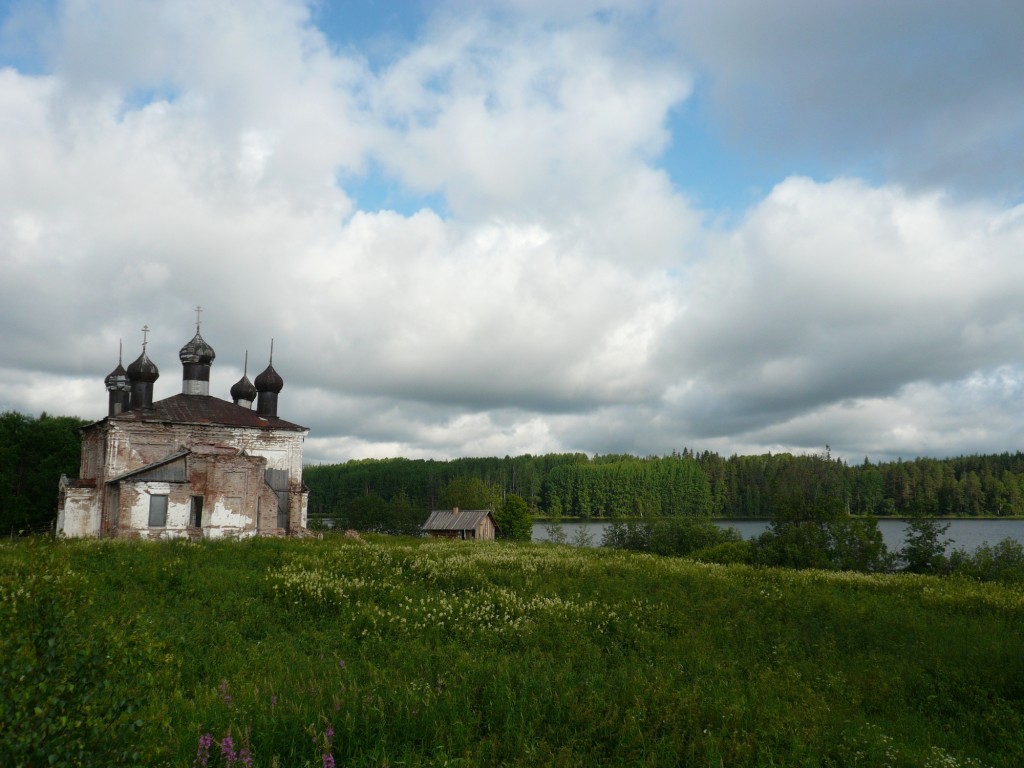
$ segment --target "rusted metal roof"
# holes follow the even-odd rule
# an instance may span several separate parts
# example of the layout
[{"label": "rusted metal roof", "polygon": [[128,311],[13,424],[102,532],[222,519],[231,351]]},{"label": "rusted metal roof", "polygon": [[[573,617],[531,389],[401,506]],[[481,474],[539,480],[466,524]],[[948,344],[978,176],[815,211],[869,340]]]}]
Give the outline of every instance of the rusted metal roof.
[{"label": "rusted metal roof", "polygon": [[259,415],[256,411],[210,395],[192,395],[179,394],[153,403],[152,408],[138,408],[129,410],[107,418],[113,421],[127,421],[204,424],[237,427],[299,431],[309,431],[306,427],[278,418]]},{"label": "rusted metal roof", "polygon": [[484,518],[491,514],[490,510],[458,510],[446,509],[446,510],[433,510],[422,529],[426,531],[453,531],[474,530]]}]

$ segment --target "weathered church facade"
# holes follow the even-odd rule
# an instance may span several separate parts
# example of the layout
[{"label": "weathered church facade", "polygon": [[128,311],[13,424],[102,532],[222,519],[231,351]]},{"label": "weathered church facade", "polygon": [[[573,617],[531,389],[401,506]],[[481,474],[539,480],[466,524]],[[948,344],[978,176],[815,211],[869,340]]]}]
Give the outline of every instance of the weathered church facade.
[{"label": "weathered church facade", "polygon": [[121,363],[104,379],[109,397],[108,413],[105,419],[83,427],[79,480],[60,479],[57,533],[68,537],[175,538],[203,538],[299,535],[306,531],[308,491],[302,482],[303,444],[308,429],[277,417],[278,396],[285,384],[271,363],[251,382],[245,374],[230,390],[232,402],[209,395],[210,370],[216,354],[200,335],[198,322],[195,335],[178,353],[183,367],[181,393],[155,402],[152,394],[160,371],[146,354],[144,339],[142,354],[125,369]]}]

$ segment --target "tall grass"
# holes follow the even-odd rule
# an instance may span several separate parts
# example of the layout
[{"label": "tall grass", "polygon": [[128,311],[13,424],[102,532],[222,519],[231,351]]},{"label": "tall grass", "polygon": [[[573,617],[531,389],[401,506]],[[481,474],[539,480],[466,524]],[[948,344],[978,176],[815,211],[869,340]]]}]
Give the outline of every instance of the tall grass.
[{"label": "tall grass", "polygon": [[1020,588],[922,576],[835,573],[711,565],[633,553],[546,545],[372,539],[367,545],[337,537],[320,541],[260,540],[203,543],[15,542],[0,547],[0,765],[61,765],[254,765],[258,766],[399,765],[1016,766],[1024,763],[1024,592]]}]

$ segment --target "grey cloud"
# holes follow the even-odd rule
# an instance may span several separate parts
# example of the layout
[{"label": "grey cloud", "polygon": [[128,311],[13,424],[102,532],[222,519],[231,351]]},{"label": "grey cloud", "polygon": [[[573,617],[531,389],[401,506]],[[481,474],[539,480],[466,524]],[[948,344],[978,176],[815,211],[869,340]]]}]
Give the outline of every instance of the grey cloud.
[{"label": "grey cloud", "polygon": [[711,250],[716,251],[682,288],[686,307],[659,358],[688,378],[714,383],[707,392],[734,414],[761,412],[769,420],[770,402],[782,409],[816,405],[837,399],[892,393],[910,380],[958,380],[974,370],[991,367],[1024,350],[1020,337],[1022,319],[1011,287],[1021,276],[1017,256],[1024,232],[1020,226],[999,226],[1003,214],[997,209],[963,209],[941,198],[910,196],[844,182],[822,185],[794,179],[777,189],[743,225]]},{"label": "grey cloud", "polygon": [[1019,98],[1019,85],[1024,77],[1024,60],[1018,34],[1024,23],[1024,5],[993,0],[926,3],[903,0],[884,2],[828,3],[800,0],[768,4],[750,0],[702,1],[663,5],[662,12],[683,57],[694,56],[703,68],[716,122],[751,159],[768,155],[777,170],[794,161],[817,168],[829,175],[867,173],[926,188],[938,187],[965,194],[1012,200],[1024,198],[1021,176],[1024,169],[1024,105]]},{"label": "grey cloud", "polygon": [[[208,49],[209,36],[189,21],[196,4],[165,4],[153,22],[163,53],[141,50],[116,2],[110,27],[83,31],[54,61],[86,61],[100,47],[110,49],[79,82],[61,68],[41,78],[0,70],[0,106],[12,106],[0,131],[0,330],[0,407],[101,417],[107,406],[101,378],[114,366],[120,338],[128,361],[138,355],[143,322],[151,327],[150,353],[161,369],[158,398],[180,391],[179,347],[193,334],[193,306],[204,305],[203,334],[217,351],[210,390],[225,397],[249,349],[249,377],[263,369],[273,336],[276,367],[285,379],[281,415],[310,427],[310,461],[389,455],[444,456],[562,451],[664,453],[687,446],[721,451],[820,450],[826,442],[853,456],[998,449],[1019,440],[1024,329],[1015,289],[1023,283],[1024,211],[884,183],[788,178],[727,229],[708,223],[656,164],[669,111],[687,96],[693,75],[672,56],[637,47],[614,19],[631,12],[624,3],[598,19],[584,0],[558,13],[558,39],[527,22],[503,39],[501,28],[449,19],[400,51],[392,66],[369,72],[354,54],[334,52],[311,26],[303,4],[203,5],[214,29],[231,32],[223,57]],[[784,129],[806,116],[822,151],[892,152],[932,118],[942,95],[918,94],[918,104],[892,104],[893,118],[907,128],[873,142],[885,123],[873,114],[846,125],[882,86],[874,64],[854,78],[870,24],[853,11],[817,10],[803,18],[803,52],[780,50],[802,4],[789,4],[770,20],[752,6],[741,40],[728,37],[740,5],[710,7],[691,33],[707,32],[708,49],[693,43],[721,87],[723,117],[744,125],[740,92],[752,84],[782,88],[766,145],[796,152],[811,128]],[[458,201],[451,214],[357,211],[336,178],[372,157],[413,187],[444,190]],[[914,13],[898,4],[876,9],[883,50]],[[1003,137],[1015,118],[969,115],[965,128]],[[173,78],[173,97],[134,105],[131,93]],[[456,141],[436,127],[469,115],[475,127]],[[965,163],[940,171],[953,185],[966,184]],[[998,101],[1003,76],[995,76],[980,99]],[[850,40],[829,32],[845,15],[850,14]],[[440,68],[454,76],[440,92],[429,80]],[[532,14],[533,0],[516,0],[504,7]],[[282,42],[271,51],[257,45],[269,34]],[[119,49],[139,72],[121,71]],[[168,63],[193,54],[186,72]],[[817,136],[835,122],[834,137]]]}]

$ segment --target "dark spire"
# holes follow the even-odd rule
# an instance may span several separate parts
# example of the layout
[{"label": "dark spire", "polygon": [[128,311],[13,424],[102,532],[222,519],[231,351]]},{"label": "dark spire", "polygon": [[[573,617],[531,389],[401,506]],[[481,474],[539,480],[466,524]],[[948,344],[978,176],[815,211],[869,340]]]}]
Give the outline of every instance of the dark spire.
[{"label": "dark spire", "polygon": [[198,305],[195,310],[197,314],[195,336],[179,350],[179,358],[183,366],[183,382],[182,393],[189,395],[209,395],[210,367],[216,356],[213,348],[201,337],[199,315],[202,310]]},{"label": "dark spire", "polygon": [[143,327],[144,338],[142,352],[139,357],[128,366],[126,373],[131,386],[130,408],[134,409],[139,407],[148,408],[152,406],[153,398],[153,384],[159,377],[159,369],[148,357],[146,353],[147,337],[150,331],[147,325]]},{"label": "dark spire", "polygon": [[213,349],[201,336],[197,328],[195,336],[187,343],[182,348],[179,352],[179,358],[182,363],[203,364],[208,366],[215,360],[215,353]]},{"label": "dark spire", "polygon": [[262,416],[277,417],[277,405],[278,395],[283,388],[284,382],[282,378],[275,370],[272,365],[273,345],[273,340],[271,340],[270,362],[265,370],[256,377],[254,384],[258,393],[257,412]]},{"label": "dark spire", "polygon": [[247,376],[247,352],[246,350],[243,372],[243,377],[231,387],[230,393],[234,403],[247,408],[251,408],[252,403],[256,398],[258,393],[257,389]]},{"label": "dark spire", "polygon": [[122,365],[123,347],[119,340],[119,355],[117,367],[105,378],[105,385],[108,392],[108,416],[115,416],[130,408],[130,397],[131,385],[129,381],[127,372]]}]

